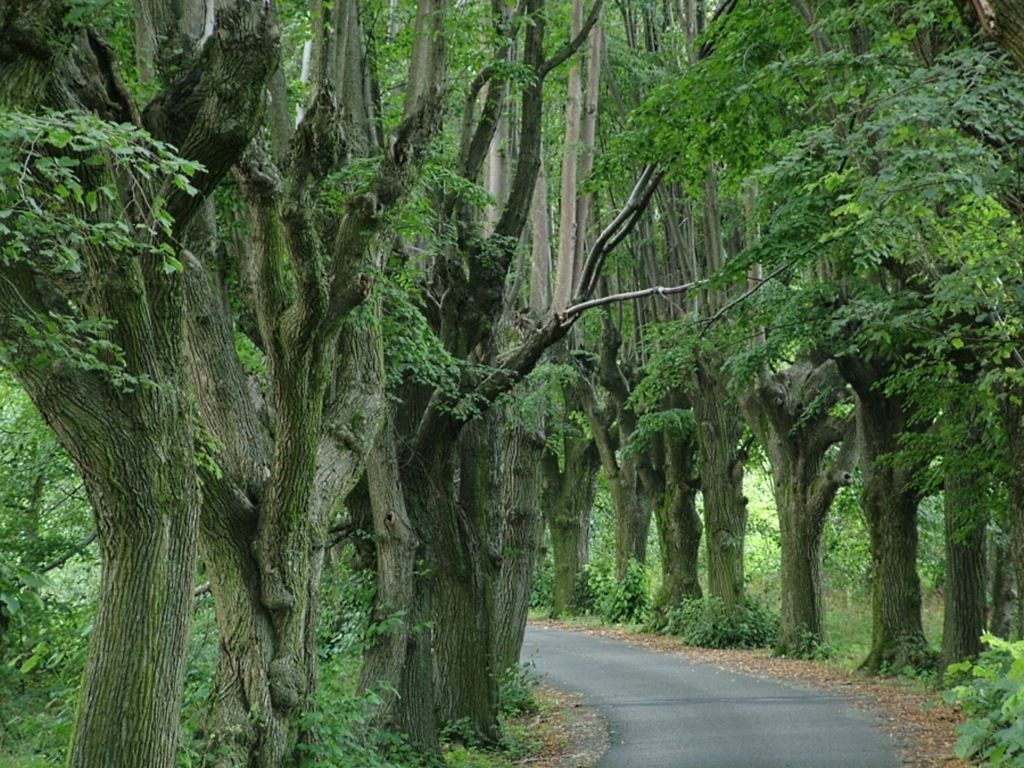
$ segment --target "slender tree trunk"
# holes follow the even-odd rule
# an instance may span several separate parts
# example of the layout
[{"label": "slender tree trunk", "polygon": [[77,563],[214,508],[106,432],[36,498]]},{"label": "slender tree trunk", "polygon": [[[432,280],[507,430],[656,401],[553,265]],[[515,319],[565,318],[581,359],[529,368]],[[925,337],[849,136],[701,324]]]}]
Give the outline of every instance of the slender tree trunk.
[{"label": "slender tree trunk", "polygon": [[708,590],[711,595],[720,599],[729,607],[741,605],[744,595],[744,541],[747,518],[747,500],[743,493],[743,460],[739,448],[742,427],[737,406],[719,379],[720,373],[710,369],[706,363],[701,363],[697,377],[697,390],[694,399],[701,453],[701,488],[704,505],[705,536],[708,559]]},{"label": "slender tree trunk", "polygon": [[554,573],[554,601],[551,614],[555,617],[574,611],[573,598],[576,585],[587,562],[591,510],[595,493],[599,460],[592,442],[581,437],[565,439],[565,467],[560,470],[557,456],[549,452],[544,457],[544,510],[551,536]]},{"label": "slender tree trunk", "polygon": [[989,564],[989,578],[991,597],[991,608],[989,613],[988,630],[998,637],[1009,640],[1012,636],[1014,621],[1014,611],[1017,599],[1017,587],[1014,575],[1008,543],[999,536],[991,537],[988,560]]}]

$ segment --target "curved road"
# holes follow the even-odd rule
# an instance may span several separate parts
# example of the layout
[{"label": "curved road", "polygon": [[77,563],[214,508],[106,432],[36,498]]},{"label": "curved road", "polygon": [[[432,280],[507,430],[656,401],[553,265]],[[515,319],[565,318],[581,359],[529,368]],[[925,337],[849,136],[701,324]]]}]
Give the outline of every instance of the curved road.
[{"label": "curved road", "polygon": [[534,662],[537,672],[555,688],[582,693],[587,704],[596,708],[608,719],[611,747],[598,765],[602,768],[897,768],[901,765],[893,741],[876,729],[873,717],[850,707],[845,701],[813,690],[750,677],[619,642],[582,633],[528,627],[521,660]]}]

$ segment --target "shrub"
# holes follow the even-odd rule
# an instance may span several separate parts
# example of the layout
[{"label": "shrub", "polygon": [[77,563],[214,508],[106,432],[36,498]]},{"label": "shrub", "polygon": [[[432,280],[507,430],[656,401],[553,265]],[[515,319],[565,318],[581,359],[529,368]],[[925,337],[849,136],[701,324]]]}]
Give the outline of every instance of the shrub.
[{"label": "shrub", "polygon": [[624,579],[616,579],[613,573],[595,570],[591,575],[590,580],[595,590],[598,614],[603,621],[610,623],[643,623],[649,614],[650,602],[647,574],[643,565],[636,560],[630,559]]},{"label": "shrub", "polygon": [[537,712],[538,706],[534,693],[540,681],[533,671],[534,664],[529,662],[509,667],[499,678],[499,710],[501,715],[505,717],[514,717],[521,714]]},{"label": "shrub", "polygon": [[956,728],[959,737],[956,749],[957,757],[983,760],[986,766],[1018,768],[1024,766],[1024,641],[1010,642],[986,634],[984,638],[989,647],[976,662],[966,662],[950,666],[947,672],[947,680],[959,681],[943,697],[950,703],[959,702],[969,720]]},{"label": "shrub", "polygon": [[550,558],[546,557],[537,563],[532,585],[529,603],[530,609],[550,609],[554,603],[554,590],[555,582],[553,565]]},{"label": "shrub", "polygon": [[574,584],[569,606],[570,612],[579,615],[594,614],[597,610],[598,596],[593,579],[591,577],[591,571],[589,567],[581,569]]},{"label": "shrub", "polygon": [[663,632],[677,636],[690,645],[713,648],[750,648],[772,646],[778,637],[779,617],[762,602],[749,598],[741,605],[730,610],[720,598],[710,596],[686,601],[666,614]]}]

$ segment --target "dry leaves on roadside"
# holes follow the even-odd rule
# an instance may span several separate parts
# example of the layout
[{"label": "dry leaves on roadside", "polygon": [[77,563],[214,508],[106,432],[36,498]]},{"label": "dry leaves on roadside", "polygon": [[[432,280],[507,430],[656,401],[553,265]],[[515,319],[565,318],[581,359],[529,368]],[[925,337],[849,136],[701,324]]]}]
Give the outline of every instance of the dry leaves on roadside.
[{"label": "dry leaves on roadside", "polygon": [[537,754],[516,762],[524,768],[592,768],[608,748],[608,735],[606,723],[596,710],[583,706],[579,695],[559,691],[542,685],[537,694],[552,708],[544,718],[544,722],[536,721],[533,725],[541,729],[540,736],[541,745]]}]

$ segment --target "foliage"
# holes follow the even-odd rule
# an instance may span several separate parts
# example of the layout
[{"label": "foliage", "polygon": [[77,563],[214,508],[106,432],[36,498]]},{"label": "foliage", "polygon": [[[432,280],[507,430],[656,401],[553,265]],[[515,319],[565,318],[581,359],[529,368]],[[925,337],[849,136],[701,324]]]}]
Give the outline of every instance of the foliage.
[{"label": "foliage", "polygon": [[600,564],[587,566],[587,582],[595,597],[594,604],[597,614],[602,620],[611,623],[642,623],[647,619],[650,609],[650,587],[648,575],[644,565],[634,559],[630,559],[625,577],[617,579],[610,565]]},{"label": "foliage", "polygon": [[[96,258],[132,254],[143,255],[168,274],[183,270],[169,241],[173,223],[162,196],[150,190],[157,178],[165,178],[176,188],[193,194],[189,179],[200,167],[177,157],[169,146],[153,140],[146,132],[131,125],[108,123],[88,113],[56,112],[32,115],[9,111],[0,113],[0,265],[24,263],[58,281],[74,281],[87,268],[102,269]],[[153,384],[144,377],[127,374],[123,352],[106,337],[111,324],[103,318],[87,317],[75,306],[43,315],[26,305],[25,315],[9,319],[21,325],[28,348],[16,350],[0,350],[0,358],[9,366],[26,363],[40,367],[59,360],[87,371],[103,371],[124,388]],[[118,175],[133,180],[133,198],[124,201],[119,194]]]},{"label": "foliage", "polygon": [[536,564],[530,594],[529,605],[530,609],[540,609],[552,607],[554,600],[555,580],[552,556],[547,555]]},{"label": "foliage", "polygon": [[536,712],[538,707],[534,692],[541,682],[533,671],[534,665],[530,662],[513,666],[505,670],[499,678],[499,708],[500,714],[506,717],[512,717],[522,714]]},{"label": "foliage", "polygon": [[687,643],[696,646],[714,648],[754,648],[771,646],[777,640],[779,616],[762,602],[749,598],[740,606],[730,609],[720,598],[709,596],[699,599],[688,600],[667,613],[664,624],[664,633],[677,635]]},{"label": "foliage", "polygon": [[974,663],[966,662],[951,666],[947,671],[947,679],[960,681],[945,694],[946,701],[959,703],[968,717],[966,722],[956,728],[959,738],[956,750],[958,757],[982,760],[989,766],[1024,766],[1024,642],[1009,642],[987,634],[984,639],[989,646]]}]

